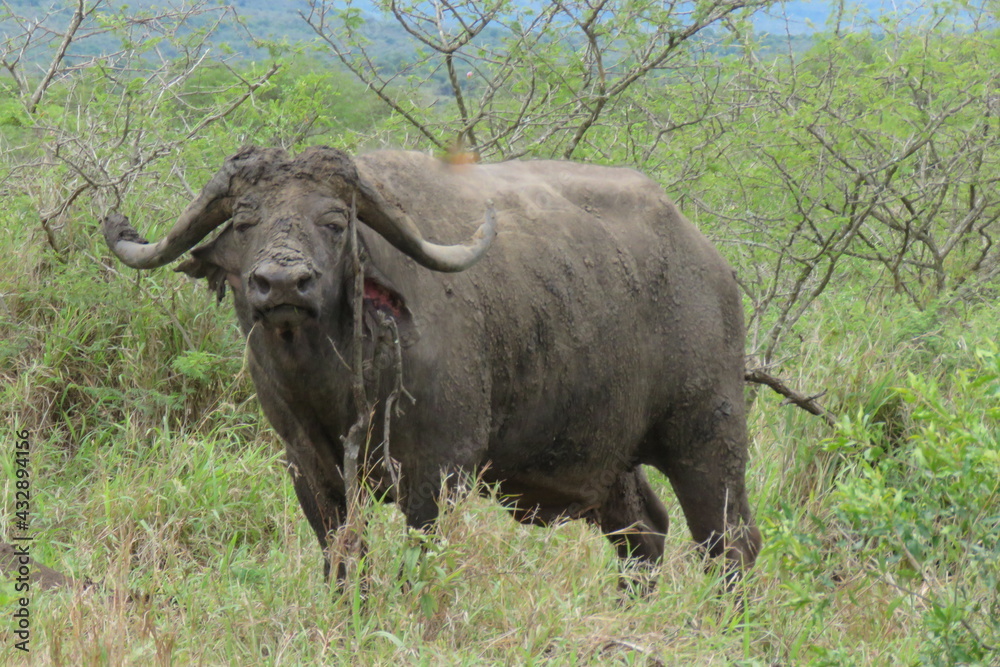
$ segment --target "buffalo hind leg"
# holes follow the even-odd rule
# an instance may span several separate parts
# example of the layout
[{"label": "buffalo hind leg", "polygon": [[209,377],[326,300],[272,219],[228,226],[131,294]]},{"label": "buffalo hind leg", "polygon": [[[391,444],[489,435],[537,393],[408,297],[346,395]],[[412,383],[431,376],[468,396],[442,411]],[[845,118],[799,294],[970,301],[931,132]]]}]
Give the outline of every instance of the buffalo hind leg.
[{"label": "buffalo hind leg", "polygon": [[701,475],[699,471],[690,469],[682,472],[674,468],[677,473],[668,475],[683,510],[693,538],[711,557],[725,557],[727,587],[732,587],[754,563],[761,546],[761,536],[752,519],[744,487],[742,482],[726,486],[710,476]]},{"label": "buffalo hind leg", "polygon": [[716,410],[705,428],[693,431],[702,434],[669,451],[666,458],[656,465],[669,479],[684,513],[693,538],[712,557],[725,557],[727,580],[731,584],[753,565],[761,546],[761,537],[752,517],[745,487],[746,449],[745,425],[742,421],[742,414],[729,414],[729,410]]},{"label": "buffalo hind leg", "polygon": [[597,524],[615,548],[622,567],[619,588],[630,594],[644,596],[649,594],[655,585],[655,571],[663,555],[665,537],[669,525],[667,511],[650,486],[641,468],[637,467],[623,473],[609,490],[607,500],[598,509],[591,521]]}]

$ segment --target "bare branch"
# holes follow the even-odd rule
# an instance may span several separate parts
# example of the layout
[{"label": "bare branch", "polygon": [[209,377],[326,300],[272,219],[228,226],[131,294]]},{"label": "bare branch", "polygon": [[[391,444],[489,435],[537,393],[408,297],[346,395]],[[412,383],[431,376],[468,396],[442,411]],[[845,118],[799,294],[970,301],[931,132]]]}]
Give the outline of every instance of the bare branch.
[{"label": "bare branch", "polygon": [[758,368],[745,371],[745,381],[765,385],[786,398],[787,403],[795,405],[808,412],[821,418],[831,427],[837,423],[833,416],[818,403],[817,399],[823,396],[825,392],[811,396],[805,396],[791,389],[781,380]]},{"label": "bare branch", "polygon": [[70,45],[73,41],[80,26],[85,18],[95,9],[99,6],[102,0],[98,0],[87,10],[85,6],[85,0],[77,0],[77,5],[67,29],[48,69],[32,95],[27,106],[27,111],[32,114],[36,111],[38,104],[57,72]]}]

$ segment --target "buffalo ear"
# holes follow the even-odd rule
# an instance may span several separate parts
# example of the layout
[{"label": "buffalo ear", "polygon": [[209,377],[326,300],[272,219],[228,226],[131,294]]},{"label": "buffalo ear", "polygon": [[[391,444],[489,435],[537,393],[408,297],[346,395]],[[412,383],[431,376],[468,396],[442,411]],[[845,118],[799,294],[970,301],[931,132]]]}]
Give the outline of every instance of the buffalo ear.
[{"label": "buffalo ear", "polygon": [[182,272],[195,279],[206,279],[210,291],[214,292],[217,298],[217,302],[221,302],[225,295],[226,290],[227,274],[226,270],[212,260],[213,242],[209,242],[191,251],[191,256],[176,267],[175,271]]}]

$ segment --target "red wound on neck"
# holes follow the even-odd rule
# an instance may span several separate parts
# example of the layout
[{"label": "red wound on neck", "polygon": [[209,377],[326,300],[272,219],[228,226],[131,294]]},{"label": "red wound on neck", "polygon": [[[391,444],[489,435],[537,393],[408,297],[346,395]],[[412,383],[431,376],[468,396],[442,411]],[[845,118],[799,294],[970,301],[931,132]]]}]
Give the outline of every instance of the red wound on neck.
[{"label": "red wound on neck", "polygon": [[402,316],[403,312],[403,306],[402,299],[394,292],[374,280],[366,278],[364,284],[364,300],[367,307],[385,311],[396,317]]}]

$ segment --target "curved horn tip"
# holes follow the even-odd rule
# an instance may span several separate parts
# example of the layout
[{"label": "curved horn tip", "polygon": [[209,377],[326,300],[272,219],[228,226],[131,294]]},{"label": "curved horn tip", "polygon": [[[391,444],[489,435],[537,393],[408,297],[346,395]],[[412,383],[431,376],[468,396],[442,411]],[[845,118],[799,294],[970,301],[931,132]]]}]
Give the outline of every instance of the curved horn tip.
[{"label": "curved horn tip", "polygon": [[121,241],[125,241],[143,244],[148,244],[148,240],[138,233],[137,231],[131,224],[128,217],[116,211],[112,211],[101,219],[101,225],[102,233],[108,246],[113,250],[116,244]]},{"label": "curved horn tip", "polygon": [[492,199],[486,201],[486,210],[484,222],[479,227],[473,238],[477,241],[481,241],[484,253],[497,235],[496,214],[493,201]]},{"label": "curved horn tip", "polygon": [[436,270],[448,272],[459,272],[470,268],[481,260],[487,253],[497,235],[496,215],[492,200],[488,200],[483,222],[474,234],[470,242],[464,245],[438,248],[444,253],[453,255]]}]

